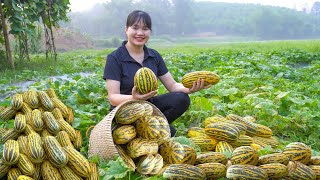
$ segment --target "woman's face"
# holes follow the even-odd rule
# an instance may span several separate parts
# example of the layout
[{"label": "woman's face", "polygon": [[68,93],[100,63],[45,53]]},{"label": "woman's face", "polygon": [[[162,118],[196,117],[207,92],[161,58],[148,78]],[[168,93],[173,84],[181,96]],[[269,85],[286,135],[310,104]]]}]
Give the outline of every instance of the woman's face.
[{"label": "woman's face", "polygon": [[144,24],[142,20],[138,21],[140,22],[137,22],[131,26],[130,26],[125,29],[129,44],[130,43],[134,46],[144,46],[145,42],[146,44],[150,36],[151,32],[151,30]]}]

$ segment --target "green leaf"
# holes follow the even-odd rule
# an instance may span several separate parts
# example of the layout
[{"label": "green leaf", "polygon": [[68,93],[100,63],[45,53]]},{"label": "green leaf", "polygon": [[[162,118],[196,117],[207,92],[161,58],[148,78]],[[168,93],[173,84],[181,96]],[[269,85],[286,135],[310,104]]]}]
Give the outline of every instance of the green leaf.
[{"label": "green leaf", "polygon": [[194,101],[193,102],[197,108],[198,107],[200,110],[205,111],[211,111],[212,109],[212,104],[207,98],[203,97],[197,97],[199,96],[195,97]]},{"label": "green leaf", "polygon": [[130,170],[124,163],[123,161],[119,156],[116,161],[111,160],[108,164],[109,167],[105,173],[106,174],[103,178],[103,180],[107,180],[114,179],[123,178],[127,175]]},{"label": "green leaf", "polygon": [[287,96],[290,92],[291,91],[286,91],[288,92],[282,92],[278,94],[275,98],[277,100],[279,100]]},{"label": "green leaf", "polygon": [[222,96],[229,96],[233,94],[235,94],[239,92],[239,89],[237,88],[230,88],[228,89],[227,89],[223,91],[222,92]]},{"label": "green leaf", "polygon": [[266,147],[258,151],[258,153],[259,157],[265,155],[273,153],[273,150],[271,146],[266,146]]}]

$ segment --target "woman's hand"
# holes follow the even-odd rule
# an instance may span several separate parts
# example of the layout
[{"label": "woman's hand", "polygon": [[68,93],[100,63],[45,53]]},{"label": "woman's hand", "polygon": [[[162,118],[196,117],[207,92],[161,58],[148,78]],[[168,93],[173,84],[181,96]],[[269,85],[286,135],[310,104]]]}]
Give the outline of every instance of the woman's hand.
[{"label": "woman's hand", "polygon": [[149,99],[155,95],[157,94],[157,90],[149,92],[150,93],[144,94],[140,94],[137,90],[135,85],[132,90],[132,97],[137,100],[145,100]]},{"label": "woman's hand", "polygon": [[204,86],[204,79],[198,79],[197,81],[193,82],[193,86],[189,89],[189,92],[192,93],[199,91],[203,89],[207,89],[211,87],[213,85],[210,85]]}]

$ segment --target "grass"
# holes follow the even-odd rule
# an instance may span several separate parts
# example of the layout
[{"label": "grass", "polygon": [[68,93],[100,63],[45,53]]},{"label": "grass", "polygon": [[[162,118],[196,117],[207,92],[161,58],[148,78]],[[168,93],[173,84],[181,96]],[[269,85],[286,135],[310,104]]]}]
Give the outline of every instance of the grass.
[{"label": "grass", "polygon": [[155,44],[150,43],[149,47],[154,48],[160,51],[183,51],[181,52],[189,51],[193,49],[200,49],[198,48],[205,49],[224,50],[241,51],[245,51],[249,50],[256,51],[281,51],[291,49],[298,49],[309,52],[320,52],[320,40],[287,40],[285,41],[261,41],[239,42],[226,42],[214,43],[216,42],[208,43],[181,43],[175,44],[173,43],[165,45],[161,43]]}]

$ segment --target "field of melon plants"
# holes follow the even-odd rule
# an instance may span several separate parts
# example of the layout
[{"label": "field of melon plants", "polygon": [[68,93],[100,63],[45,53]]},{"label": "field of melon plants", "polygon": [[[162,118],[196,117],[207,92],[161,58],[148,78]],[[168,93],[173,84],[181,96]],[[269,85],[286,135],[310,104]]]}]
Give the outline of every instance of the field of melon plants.
[{"label": "field of melon plants", "polygon": [[[225,116],[232,114],[243,116],[249,115],[255,117],[258,123],[268,126],[273,130],[273,134],[278,137],[283,147],[291,142],[302,142],[310,146],[313,150],[313,155],[317,155],[320,148],[320,70],[320,41],[282,41],[278,42],[230,44],[219,44],[208,47],[200,46],[181,46],[167,48],[155,47],[162,55],[169,70],[177,81],[180,81],[182,76],[188,72],[204,70],[212,71],[218,74],[221,78],[220,82],[208,89],[190,95],[191,103],[189,110],[173,123],[178,130],[177,139],[182,143],[191,144],[186,138],[188,128],[203,126],[203,121],[208,117],[218,114]],[[87,157],[88,147],[87,129],[102,120],[109,112],[109,105],[107,101],[107,93],[104,80],[102,78],[105,62],[105,58],[112,49],[98,51],[94,50],[78,51],[60,54],[57,61],[46,62],[44,55],[35,55],[28,64],[21,63],[17,67],[18,71],[10,71],[0,72],[0,92],[1,96],[0,106],[8,106],[11,102],[9,96],[30,89],[45,90],[52,87],[61,100],[73,109],[75,118],[73,127],[81,132],[83,139],[83,145],[80,152]],[[143,179],[143,177],[129,170],[119,158],[108,162],[92,157],[90,161],[99,163],[100,179],[112,179],[116,178],[131,179]],[[5,122],[0,122],[2,128],[8,128],[13,127],[13,119]],[[166,93],[164,86],[160,84],[158,94]],[[161,179],[162,177],[155,176],[148,179]],[[29,86],[21,87],[27,81]]]}]

